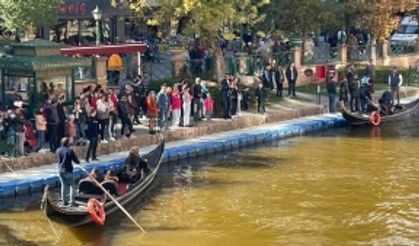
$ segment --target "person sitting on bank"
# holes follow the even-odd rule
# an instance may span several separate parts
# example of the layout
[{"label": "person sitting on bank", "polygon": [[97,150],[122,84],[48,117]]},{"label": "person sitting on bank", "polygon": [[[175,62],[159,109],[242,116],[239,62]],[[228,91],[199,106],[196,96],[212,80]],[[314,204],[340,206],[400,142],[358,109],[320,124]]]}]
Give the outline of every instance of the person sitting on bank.
[{"label": "person sitting on bank", "polygon": [[403,82],[403,78],[401,74],[398,72],[396,67],[393,67],[392,73],[389,75],[388,79],[388,83],[391,90],[392,98],[392,105],[395,105],[394,100],[394,96],[396,96],[397,100],[397,105],[401,104],[400,103],[400,88]]},{"label": "person sitting on bank", "polygon": [[139,153],[140,149],[138,146],[135,146],[130,149],[129,157],[125,160],[125,171],[129,178],[130,182],[135,182],[143,177],[144,177],[144,175],[150,171],[150,170],[147,165],[147,161],[142,158],[141,158]]},{"label": "person sitting on bank", "polygon": [[391,114],[391,110],[393,97],[392,93],[390,91],[386,90],[382,95],[380,99],[379,100],[380,114],[385,115],[389,115]]}]

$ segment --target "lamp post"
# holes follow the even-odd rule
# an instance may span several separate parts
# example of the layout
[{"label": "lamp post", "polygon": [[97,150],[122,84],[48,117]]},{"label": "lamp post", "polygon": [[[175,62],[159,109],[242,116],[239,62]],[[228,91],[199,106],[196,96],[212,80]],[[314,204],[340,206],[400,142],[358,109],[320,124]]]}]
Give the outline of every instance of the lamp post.
[{"label": "lamp post", "polygon": [[96,22],[96,45],[99,45],[100,43],[100,35],[101,37],[100,30],[100,21],[102,17],[103,12],[99,9],[98,4],[95,9],[92,12],[93,17]]}]

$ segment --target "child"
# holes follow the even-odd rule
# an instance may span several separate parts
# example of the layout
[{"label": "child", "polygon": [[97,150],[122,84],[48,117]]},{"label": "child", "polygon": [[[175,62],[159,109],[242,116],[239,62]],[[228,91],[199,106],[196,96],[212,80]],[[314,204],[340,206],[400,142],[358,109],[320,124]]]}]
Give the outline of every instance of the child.
[{"label": "child", "polygon": [[214,104],[213,98],[212,100],[210,93],[208,92],[204,101],[204,104],[206,116],[207,121],[210,121],[212,116]]},{"label": "child", "polygon": [[69,143],[72,144],[73,144],[74,139],[76,136],[76,129],[75,118],[74,114],[70,114],[66,122],[67,126],[67,134],[69,138]]},{"label": "child", "polygon": [[44,115],[44,111],[42,107],[40,107],[36,110],[35,114],[37,142],[37,146],[36,151],[38,151],[41,149],[45,142],[45,134],[46,130],[47,122]]}]

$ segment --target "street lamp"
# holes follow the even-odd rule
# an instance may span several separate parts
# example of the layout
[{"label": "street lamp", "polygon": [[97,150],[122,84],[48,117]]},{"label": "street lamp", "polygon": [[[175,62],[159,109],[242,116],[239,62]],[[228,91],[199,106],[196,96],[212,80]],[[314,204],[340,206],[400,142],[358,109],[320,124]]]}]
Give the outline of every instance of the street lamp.
[{"label": "street lamp", "polygon": [[99,45],[100,43],[100,21],[102,17],[103,12],[99,9],[98,4],[95,9],[92,12],[93,17],[96,22],[96,45]]}]

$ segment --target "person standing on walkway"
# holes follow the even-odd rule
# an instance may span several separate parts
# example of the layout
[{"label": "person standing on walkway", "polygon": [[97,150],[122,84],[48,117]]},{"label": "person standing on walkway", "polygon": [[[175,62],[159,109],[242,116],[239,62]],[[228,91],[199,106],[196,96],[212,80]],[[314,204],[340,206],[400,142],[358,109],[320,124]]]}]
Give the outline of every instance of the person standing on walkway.
[{"label": "person standing on walkway", "polygon": [[230,87],[231,95],[231,111],[230,109],[231,115],[232,117],[237,115],[238,100],[239,92],[238,86],[239,80],[236,76],[231,83],[231,89]]},{"label": "person standing on walkway", "polygon": [[87,126],[88,126],[87,130],[89,142],[88,149],[86,153],[86,162],[89,163],[90,161],[90,156],[92,156],[94,162],[98,160],[96,154],[98,142],[99,128],[99,122],[97,116],[97,108],[92,108],[89,116],[87,120]]},{"label": "person standing on walkway", "polygon": [[43,146],[45,142],[45,134],[47,127],[47,122],[44,115],[43,109],[44,108],[40,107],[36,110],[35,115],[36,134],[37,138],[37,146],[36,151],[38,152]]},{"label": "person standing on walkway", "polygon": [[270,63],[267,63],[263,69],[262,71],[261,78],[262,83],[265,89],[273,89],[272,72],[272,67]]},{"label": "person standing on walkway", "polygon": [[166,125],[168,108],[168,100],[166,92],[166,84],[162,85],[159,92],[156,97],[156,101],[158,109],[158,126],[160,130],[161,131],[162,131],[166,129]]},{"label": "person standing on walkway", "polygon": [[230,113],[231,107],[231,99],[230,80],[230,75],[228,74],[226,74],[224,79],[221,82],[221,91],[223,107],[223,118],[226,119],[230,119],[231,117]]},{"label": "person standing on walkway", "polygon": [[283,90],[284,74],[280,65],[276,66],[272,73],[272,79],[273,83],[276,87],[276,96],[278,97],[282,97]]},{"label": "person standing on walkway", "polygon": [[183,93],[182,100],[183,102],[182,106],[184,114],[183,117],[183,126],[186,127],[190,127],[191,125],[190,123],[191,107],[192,96],[191,96],[189,87],[186,83],[183,87]]},{"label": "person standing on walkway", "polygon": [[74,206],[75,188],[75,178],[73,172],[73,162],[80,164],[80,162],[76,155],[74,151],[69,147],[70,143],[69,139],[65,137],[65,138],[61,139],[61,147],[57,149],[56,153],[59,164],[59,173],[61,184],[61,199],[64,205]]},{"label": "person standing on walkway", "polygon": [[193,100],[192,98],[192,107],[194,119],[194,124],[198,124],[196,123],[201,120],[202,116],[202,100],[203,96],[201,84],[201,80],[200,78],[196,78],[195,80],[195,84],[191,88]]},{"label": "person standing on walkway", "polygon": [[346,77],[348,85],[350,97],[350,102],[349,100],[350,108],[351,112],[355,112],[359,110],[359,96],[357,95],[359,90],[359,87],[357,83],[355,74],[353,71],[352,65],[348,67],[348,72],[346,73]]},{"label": "person standing on walkway", "polygon": [[50,107],[47,108],[46,113],[48,131],[50,148],[51,152],[55,153],[58,147],[58,125],[60,120],[59,118],[57,109],[58,101],[56,98],[53,98]]},{"label": "person standing on walkway", "polygon": [[296,83],[298,76],[298,72],[296,68],[294,63],[292,63],[287,67],[286,71],[286,75],[288,82],[288,96],[291,97],[296,97]]},{"label": "person standing on walkway", "polygon": [[266,91],[262,83],[259,83],[258,87],[255,94],[257,101],[257,112],[261,114],[264,114],[265,112],[265,107]]},{"label": "person standing on walkway", "polygon": [[328,94],[329,102],[329,112],[331,113],[335,113],[336,111],[336,96],[337,92],[336,87],[336,83],[333,79],[333,77],[329,78],[328,79],[326,85]]},{"label": "person standing on walkway", "polygon": [[206,120],[209,121],[211,120],[212,115],[214,106],[214,102],[212,98],[210,93],[208,92],[204,101],[204,105],[206,116]]},{"label": "person standing on walkway", "polygon": [[[101,94],[99,99],[97,101],[97,111],[100,128],[101,143],[105,143],[109,142],[106,139],[106,135],[108,132],[109,119],[110,115],[111,106],[109,100],[109,99],[106,94]],[[111,137],[110,135],[109,138]]]},{"label": "person standing on walkway", "polygon": [[135,109],[133,123],[134,125],[140,124],[139,116],[140,116],[142,108],[141,109],[142,99],[142,91],[144,88],[141,75],[138,75],[134,80],[132,84],[133,92],[133,99],[135,102]]},{"label": "person standing on walkway", "polygon": [[121,135],[123,136],[125,132],[125,127],[128,127],[128,132],[130,133],[127,133],[126,137],[130,137],[131,133],[134,131],[132,123],[129,118],[128,109],[127,96],[123,95],[122,95],[119,101],[118,100],[117,109],[118,115],[121,121],[122,126],[121,127]]},{"label": "person standing on walkway", "polygon": [[159,115],[159,111],[156,100],[156,95],[154,91],[150,91],[146,99],[147,107],[147,115],[149,119],[149,134],[155,134],[156,132],[155,128],[156,126],[156,119]]},{"label": "person standing on walkway", "polygon": [[[80,97],[77,97],[74,103],[73,112],[73,113],[75,117],[76,131],[76,135],[78,140],[78,144],[79,144],[84,141],[85,137],[85,131],[83,127],[82,127],[85,123],[85,119],[86,117],[82,106],[81,99]],[[83,98],[84,100],[84,95]]]},{"label": "person standing on walkway", "polygon": [[178,127],[180,123],[181,106],[181,99],[179,93],[178,87],[176,86],[174,86],[171,94],[172,118],[172,127]]},{"label": "person standing on walkway", "polygon": [[107,95],[110,106],[109,117],[109,123],[108,127],[109,139],[112,141],[116,141],[115,126],[117,119],[117,111],[116,107],[117,107],[118,100],[115,94],[114,95],[114,91],[111,87],[109,90],[108,88],[108,93]]},{"label": "person standing on walkway", "polygon": [[15,106],[14,114],[14,118],[12,120],[12,126],[16,135],[15,142],[15,147],[17,150],[17,154],[21,155],[22,157],[25,153],[24,145],[25,139],[25,129],[24,125],[25,121],[23,113],[21,108]]},{"label": "person standing on walkway", "polygon": [[65,125],[66,121],[66,109],[64,104],[65,104],[66,99],[64,94],[60,94],[57,106],[56,106],[59,119],[58,128],[58,132],[57,147],[57,149],[59,144],[58,142],[61,139],[65,136],[66,129]]},{"label": "person standing on walkway", "polygon": [[394,97],[398,98],[397,99],[397,105],[401,104],[400,103],[400,88],[403,82],[403,78],[401,74],[398,72],[396,67],[393,67],[392,73],[389,75],[388,80],[389,87],[391,88],[391,92],[393,96],[392,103],[392,105],[395,105],[394,101]]}]

